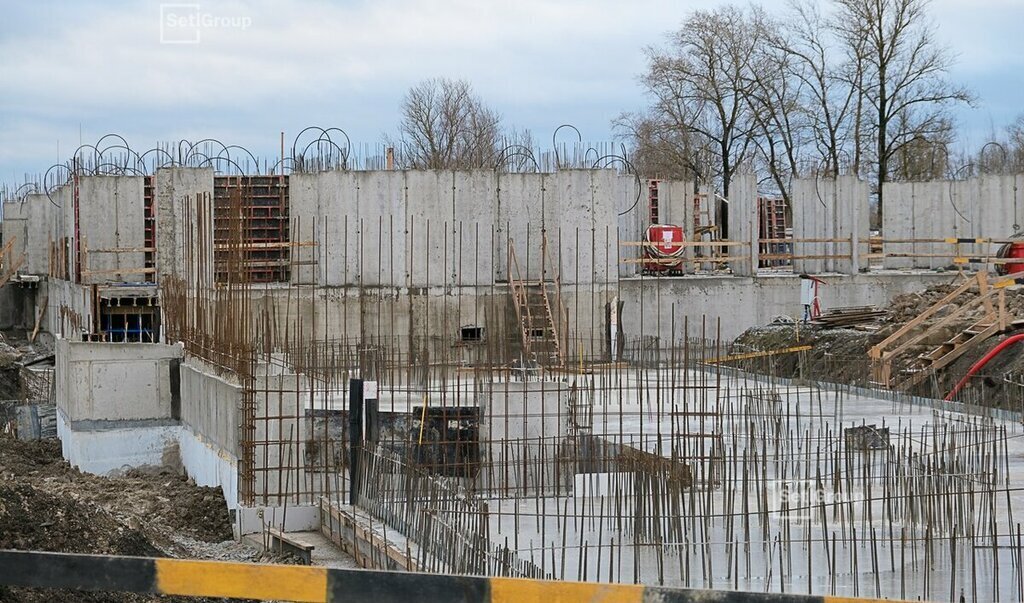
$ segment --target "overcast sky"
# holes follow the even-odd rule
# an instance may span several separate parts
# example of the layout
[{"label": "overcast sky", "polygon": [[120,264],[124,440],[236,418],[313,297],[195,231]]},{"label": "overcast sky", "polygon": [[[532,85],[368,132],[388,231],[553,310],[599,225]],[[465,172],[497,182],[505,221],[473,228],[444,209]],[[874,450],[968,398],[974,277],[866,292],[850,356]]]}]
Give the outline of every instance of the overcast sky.
[{"label": "overcast sky", "polygon": [[[425,77],[442,76],[470,79],[478,93],[503,116],[505,124],[532,129],[538,143],[549,144],[552,130],[561,123],[574,123],[589,142],[611,140],[610,120],[623,111],[641,108],[646,100],[635,78],[645,67],[643,47],[658,43],[693,10],[723,4],[718,0],[515,0],[510,2],[393,0],[343,2],[201,1],[197,7],[154,2],[74,1],[45,3],[2,0],[0,32],[0,182],[21,183],[26,173],[42,172],[53,163],[66,160],[81,141],[90,144],[109,131],[124,135],[138,151],[164,141],[210,137],[247,147],[261,157],[277,156],[281,130],[289,140],[305,125],[342,127],[355,142],[374,144],[396,128],[398,107],[404,91]],[[957,113],[971,144],[980,144],[1024,110],[1023,0],[934,0],[932,10],[941,38],[959,57],[952,76],[972,88],[980,99],[976,107]],[[782,9],[785,0],[765,0],[760,3],[773,12]],[[189,26],[188,15],[199,15],[199,26]]]}]

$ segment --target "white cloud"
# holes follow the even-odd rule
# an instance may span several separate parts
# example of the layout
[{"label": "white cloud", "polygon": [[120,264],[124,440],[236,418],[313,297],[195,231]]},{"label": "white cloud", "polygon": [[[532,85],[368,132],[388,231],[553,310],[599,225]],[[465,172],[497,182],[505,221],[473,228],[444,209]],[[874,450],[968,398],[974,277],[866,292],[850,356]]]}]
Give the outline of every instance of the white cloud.
[{"label": "white cloud", "polygon": [[[158,2],[117,4],[82,2],[51,10],[31,5],[11,12],[0,36],[0,78],[6,90],[0,99],[0,176],[53,160],[54,138],[76,139],[81,123],[87,140],[111,131],[133,133],[132,143],[144,147],[178,137],[216,136],[274,153],[277,134],[282,128],[292,133],[308,123],[344,126],[355,139],[372,142],[395,126],[400,98],[409,86],[426,77],[441,75],[467,78],[511,123],[535,128],[538,140],[545,140],[553,127],[568,120],[580,126],[587,138],[607,139],[610,118],[645,102],[634,77],[644,68],[643,46],[657,44],[693,10],[718,5],[720,1],[622,0],[422,1],[413,0],[277,2],[200,2],[200,10],[219,18],[249,20],[250,26],[203,29],[199,45],[160,44],[160,6]],[[935,0],[934,12],[941,34],[960,55],[957,77],[1020,65],[1021,58],[1007,50],[1018,34],[1011,29],[1024,18],[1020,0]],[[784,5],[783,0],[764,2],[771,11]]]}]

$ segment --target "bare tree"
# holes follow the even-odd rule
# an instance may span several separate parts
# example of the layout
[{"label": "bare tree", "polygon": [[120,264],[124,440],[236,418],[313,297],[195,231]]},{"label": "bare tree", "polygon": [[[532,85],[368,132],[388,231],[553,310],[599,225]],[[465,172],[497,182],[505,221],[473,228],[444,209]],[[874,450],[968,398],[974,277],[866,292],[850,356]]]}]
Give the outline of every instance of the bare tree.
[{"label": "bare tree", "polygon": [[425,169],[466,169],[492,164],[500,141],[500,117],[474,94],[469,81],[436,78],[422,81],[407,92],[401,105],[402,119],[399,128],[401,139],[398,144],[401,163],[410,168]]},{"label": "bare tree", "polygon": [[[698,11],[685,21],[679,30],[671,34],[668,49],[648,49],[649,68],[640,80],[654,100],[651,112],[657,120],[680,132],[691,133],[704,138],[714,152],[717,166],[712,175],[720,184],[723,195],[728,196],[731,179],[738,167],[748,156],[756,124],[748,102],[752,81],[750,73],[754,51],[761,33],[741,8],[726,6],[712,11]],[[727,207],[720,208],[719,221],[724,233],[728,232]]]},{"label": "bare tree", "polygon": [[650,113],[623,113],[612,123],[618,135],[627,140],[632,148],[631,162],[639,174],[645,177],[678,180],[691,180],[699,185],[706,184],[701,178],[710,171],[707,164],[708,155],[706,146],[702,147],[693,134],[686,130],[682,130],[662,115]]},{"label": "bare tree", "polygon": [[917,139],[931,140],[945,135],[951,125],[946,109],[950,104],[972,101],[968,90],[950,83],[945,77],[952,60],[949,51],[937,43],[934,37],[934,27],[927,14],[929,0],[835,0],[839,10],[834,23],[837,31],[848,49],[864,49],[864,70],[861,80],[867,102],[872,110],[871,122],[875,144],[878,211],[883,214],[883,186],[889,179],[891,164],[902,147]]},{"label": "bare tree", "polygon": [[1024,114],[1022,114],[1011,124],[1006,129],[1007,142],[1006,147],[1007,161],[1012,168],[1017,171],[1024,171]]},{"label": "bare tree", "polygon": [[767,175],[788,205],[790,201],[789,184],[792,178],[798,176],[800,158],[806,144],[809,112],[805,104],[805,67],[785,48],[785,41],[781,34],[783,24],[772,19],[756,7],[751,14],[751,26],[757,29],[761,43],[755,46],[750,73],[752,79],[748,94],[751,114],[757,127],[752,139]]},{"label": "bare tree", "polygon": [[512,172],[531,171],[540,168],[534,150],[536,145],[531,129],[511,127],[501,136],[496,154],[492,165],[486,167],[493,167]]},{"label": "bare tree", "polygon": [[989,137],[989,141],[985,142],[977,151],[961,158],[961,172],[969,170],[970,174],[987,173],[1019,174],[1024,171],[1024,113],[1013,122],[1007,125],[998,132],[993,130]]},{"label": "bare tree", "polygon": [[786,65],[789,73],[800,82],[798,108],[809,133],[814,152],[805,152],[803,159],[813,162],[807,172],[835,176],[845,163],[853,173],[859,172],[860,141],[857,134],[860,117],[858,102],[862,97],[861,78],[863,71],[863,45],[847,47],[845,59],[837,60],[837,56],[841,55],[827,20],[814,0],[793,0],[785,19],[772,28],[773,35],[768,36],[768,46],[787,57]]},{"label": "bare tree", "polygon": [[953,143],[953,129],[950,123],[946,128],[941,130],[935,135],[931,137],[918,136],[909,140],[900,146],[893,156],[890,167],[890,180],[921,181],[941,179],[947,177],[949,170],[950,147]]}]

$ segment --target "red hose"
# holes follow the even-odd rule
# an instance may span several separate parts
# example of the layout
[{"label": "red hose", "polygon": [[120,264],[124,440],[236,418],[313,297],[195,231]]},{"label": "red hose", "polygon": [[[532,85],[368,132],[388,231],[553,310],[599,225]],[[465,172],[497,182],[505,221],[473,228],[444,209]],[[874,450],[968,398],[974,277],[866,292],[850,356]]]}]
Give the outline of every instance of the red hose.
[{"label": "red hose", "polygon": [[966,374],[954,387],[944,399],[946,401],[950,401],[955,396],[974,374],[982,368],[1005,348],[1019,341],[1024,341],[1024,334],[1018,334],[1010,337],[995,346],[983,357],[972,366]]}]

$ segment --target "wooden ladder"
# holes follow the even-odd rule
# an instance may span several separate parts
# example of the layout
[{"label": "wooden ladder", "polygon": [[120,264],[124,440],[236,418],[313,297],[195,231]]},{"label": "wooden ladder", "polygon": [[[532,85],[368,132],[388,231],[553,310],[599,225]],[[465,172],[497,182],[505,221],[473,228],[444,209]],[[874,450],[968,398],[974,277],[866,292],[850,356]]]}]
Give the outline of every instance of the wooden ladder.
[{"label": "wooden ladder", "polygon": [[16,274],[26,259],[26,256],[23,252],[18,258],[13,258],[12,250],[16,237],[12,236],[0,250],[0,287],[6,285]]},{"label": "wooden ladder", "polygon": [[538,280],[529,280],[523,277],[514,249],[513,240],[509,240],[508,250],[509,268],[509,284],[520,332],[523,353],[525,357],[544,365],[565,366],[564,328],[559,327],[564,324],[560,292],[560,282],[557,275],[552,279],[544,278],[547,261],[547,240],[545,235],[542,241],[542,278]]},{"label": "wooden ladder", "polygon": [[[974,277],[968,279],[958,287],[870,350],[874,380],[883,386],[905,391],[922,382],[936,370],[948,365],[979,343],[1008,328],[1010,322],[1005,308],[1005,290],[1001,288],[996,289],[989,284],[986,272],[980,272]],[[924,341],[956,321],[980,309],[984,310],[982,316],[965,329],[933,348],[913,358],[911,362],[893,374],[893,360],[912,346],[919,345]],[[977,296],[931,325],[925,325],[926,321],[962,294],[971,290],[977,285]]]},{"label": "wooden ladder", "polygon": [[[716,203],[722,198],[715,194],[695,193],[693,200],[693,222],[694,226],[693,235],[695,241],[703,241],[707,237],[706,241],[715,244],[718,240],[718,227],[715,223],[714,213]],[[703,246],[695,248],[694,255],[699,258],[699,262],[711,262],[708,267],[713,269],[717,260],[722,254],[721,249],[716,245],[709,245],[705,253]]]}]

